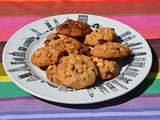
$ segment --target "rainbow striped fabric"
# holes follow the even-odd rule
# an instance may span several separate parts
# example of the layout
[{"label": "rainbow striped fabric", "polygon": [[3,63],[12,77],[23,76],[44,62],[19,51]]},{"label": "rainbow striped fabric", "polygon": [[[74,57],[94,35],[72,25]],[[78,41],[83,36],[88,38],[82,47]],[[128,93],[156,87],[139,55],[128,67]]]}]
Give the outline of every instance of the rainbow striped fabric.
[{"label": "rainbow striped fabric", "polygon": [[[72,120],[70,119],[79,120],[123,120],[160,120],[160,72],[159,68],[160,48],[160,0],[0,0],[0,67],[0,120],[60,120]],[[29,23],[35,20],[48,16],[58,14],[62,14],[65,13],[87,13],[99,15],[109,17],[115,19],[124,23],[134,28],[143,35],[148,42],[151,46],[153,55],[153,63],[152,68],[149,74],[142,84],[135,89],[129,93],[119,98],[101,103],[88,105],[67,105],[49,102],[36,98],[22,90],[13,83],[7,75],[4,70],[2,64],[2,54],[5,44],[9,38],[16,30]]]}]

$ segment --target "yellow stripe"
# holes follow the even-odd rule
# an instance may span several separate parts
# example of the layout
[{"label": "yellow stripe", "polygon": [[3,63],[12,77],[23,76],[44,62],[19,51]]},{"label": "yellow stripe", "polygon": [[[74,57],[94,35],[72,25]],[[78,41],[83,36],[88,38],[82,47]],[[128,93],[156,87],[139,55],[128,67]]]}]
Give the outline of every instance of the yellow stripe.
[{"label": "yellow stripe", "polygon": [[0,63],[0,76],[7,76],[7,75],[3,67],[2,63]]},{"label": "yellow stripe", "polygon": [[7,76],[0,76],[0,82],[12,82],[11,79]]},{"label": "yellow stripe", "polygon": [[[146,77],[149,78],[151,78],[154,79],[152,78],[160,80],[160,73],[148,73],[150,74]],[[156,76],[156,77],[155,78],[155,76]]]}]

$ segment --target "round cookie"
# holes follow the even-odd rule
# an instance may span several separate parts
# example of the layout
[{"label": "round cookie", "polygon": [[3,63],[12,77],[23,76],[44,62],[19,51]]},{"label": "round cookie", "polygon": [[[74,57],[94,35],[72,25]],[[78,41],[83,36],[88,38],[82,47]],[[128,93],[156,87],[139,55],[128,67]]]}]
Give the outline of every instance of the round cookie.
[{"label": "round cookie", "polygon": [[91,32],[90,34],[86,35],[85,39],[84,44],[87,44],[91,46],[99,45],[107,42],[115,41],[117,37],[117,36],[114,30],[113,30],[109,28],[99,28],[96,30]]},{"label": "round cookie", "polygon": [[32,64],[33,64],[38,67],[44,67],[49,66],[50,62],[51,62],[51,58],[49,56],[49,52],[47,48],[45,47],[41,48],[39,48],[32,54],[31,59]]},{"label": "round cookie", "polygon": [[101,75],[102,80],[107,80],[115,78],[119,73],[119,69],[118,64],[114,61],[105,60],[95,57],[92,56],[93,61],[95,62],[97,67],[99,71],[100,77]]},{"label": "round cookie", "polygon": [[90,52],[90,54],[96,57],[105,58],[119,58],[128,56],[130,52],[129,48],[125,45],[118,43],[108,42],[106,43],[105,43],[101,45],[94,46],[94,47]]},{"label": "round cookie", "polygon": [[81,43],[75,39],[64,35],[53,33],[51,34],[47,37],[47,39],[44,43],[46,47],[53,48],[57,47],[60,48],[65,49],[68,53],[69,54],[74,54],[81,55],[79,54],[89,55],[90,48]]},{"label": "round cookie", "polygon": [[73,37],[77,37],[84,36],[87,34],[88,34],[92,31],[90,27],[87,23],[82,22],[73,20],[71,19],[67,19],[69,20],[64,21],[62,24],[56,27],[57,32],[61,34]]},{"label": "round cookie", "polygon": [[59,76],[57,72],[58,67],[56,66],[58,65],[52,65],[48,66],[48,67],[46,71],[46,75],[49,80],[55,85],[58,86],[63,84],[59,81]]},{"label": "round cookie", "polygon": [[61,56],[65,55],[65,50],[60,48],[53,48],[41,47],[43,48],[39,48],[32,54],[31,59],[32,64],[34,64],[36,66],[41,68],[42,67],[46,67],[50,65],[50,64],[54,64],[57,63]]},{"label": "round cookie", "polygon": [[80,89],[85,88],[90,86],[96,81],[96,77],[98,74],[97,69],[94,62],[90,59],[92,58],[82,55],[71,55],[69,56],[64,57],[60,60],[60,64],[58,64],[58,74],[60,75],[59,79],[62,83],[64,85],[71,88],[76,89]]}]

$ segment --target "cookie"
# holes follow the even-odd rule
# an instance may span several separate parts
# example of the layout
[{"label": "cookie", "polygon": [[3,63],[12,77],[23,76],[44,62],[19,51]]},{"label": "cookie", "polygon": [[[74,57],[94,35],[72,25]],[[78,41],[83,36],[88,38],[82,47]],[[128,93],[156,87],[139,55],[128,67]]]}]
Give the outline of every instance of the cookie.
[{"label": "cookie", "polygon": [[46,75],[49,80],[55,85],[58,86],[63,84],[59,81],[59,76],[57,72],[58,67],[56,66],[58,65],[52,65],[48,66],[48,67],[46,71]]},{"label": "cookie", "polygon": [[79,55],[83,54],[85,55],[89,55],[90,48],[76,40],[76,39],[63,35],[54,33],[53,33],[47,37],[47,39],[44,43],[46,47],[53,48],[57,47],[60,48],[65,49],[68,53],[69,54],[75,54]]},{"label": "cookie", "polygon": [[56,27],[57,32],[61,34],[73,37],[78,37],[85,36],[85,35],[90,33],[91,31],[91,30],[90,26],[86,23],[70,19],[69,19],[65,21],[60,25]]},{"label": "cookie", "polygon": [[65,55],[65,51],[64,49],[56,48],[51,48],[43,47],[38,49],[32,54],[31,59],[32,64],[34,64],[36,66],[41,68],[42,67],[46,67],[50,65],[50,64],[54,64],[57,63],[57,62],[60,58],[61,56]]},{"label": "cookie", "polygon": [[50,62],[51,62],[51,58],[50,58],[48,49],[45,47],[41,48],[39,48],[32,54],[31,59],[32,64],[33,64],[38,67],[44,67],[49,66]]},{"label": "cookie", "polygon": [[94,46],[94,47],[90,52],[90,54],[96,57],[103,58],[119,58],[128,56],[130,52],[129,48],[125,45],[118,43],[108,42],[106,43],[105,43],[101,45]]},{"label": "cookie", "polygon": [[76,89],[80,89],[85,88],[90,86],[96,81],[96,77],[98,74],[97,69],[94,62],[90,59],[92,58],[82,55],[68,55],[70,56],[63,57],[58,65],[58,69],[59,79],[62,83],[64,85],[71,88]]},{"label": "cookie", "polygon": [[117,36],[114,30],[113,30],[109,28],[100,28],[96,30],[87,35],[86,35],[85,39],[84,44],[87,44],[91,46],[99,45],[107,42],[115,41],[117,37]]},{"label": "cookie", "polygon": [[115,61],[111,61],[102,59],[96,57],[92,57],[93,61],[95,62],[97,67],[99,71],[100,77],[101,75],[101,80],[109,80],[115,78],[119,73],[119,69],[118,65]]}]

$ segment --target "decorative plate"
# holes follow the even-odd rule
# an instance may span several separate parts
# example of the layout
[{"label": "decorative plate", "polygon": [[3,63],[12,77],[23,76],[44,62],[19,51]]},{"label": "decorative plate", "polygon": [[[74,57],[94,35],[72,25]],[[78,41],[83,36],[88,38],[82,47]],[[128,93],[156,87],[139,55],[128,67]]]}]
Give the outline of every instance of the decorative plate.
[{"label": "decorative plate", "polygon": [[[130,91],[142,82],[148,74],[151,67],[152,61],[152,54],[149,46],[144,38],[140,34],[130,27],[122,23],[112,19],[98,16],[94,15],[82,14],[65,14],[61,15],[58,15],[44,18],[31,23],[18,30],[8,41],[4,49],[3,54],[3,64],[6,71],[10,78],[21,88],[27,92],[33,95],[43,99],[55,102],[70,104],[83,104],[94,103],[109,100],[125,94]],[[130,48],[132,52],[132,56],[128,59],[120,61],[121,70],[119,76],[113,79],[86,89],[79,90],[75,90],[70,88],[64,87],[57,87],[51,84],[47,79],[44,71],[38,68],[31,64],[31,56],[34,51],[38,48],[42,46],[44,41],[48,34],[54,31],[56,26],[60,24],[64,21],[68,19],[68,18],[86,22],[93,28],[104,27],[109,27],[114,28],[117,34],[121,39],[122,44],[126,44]]]}]

